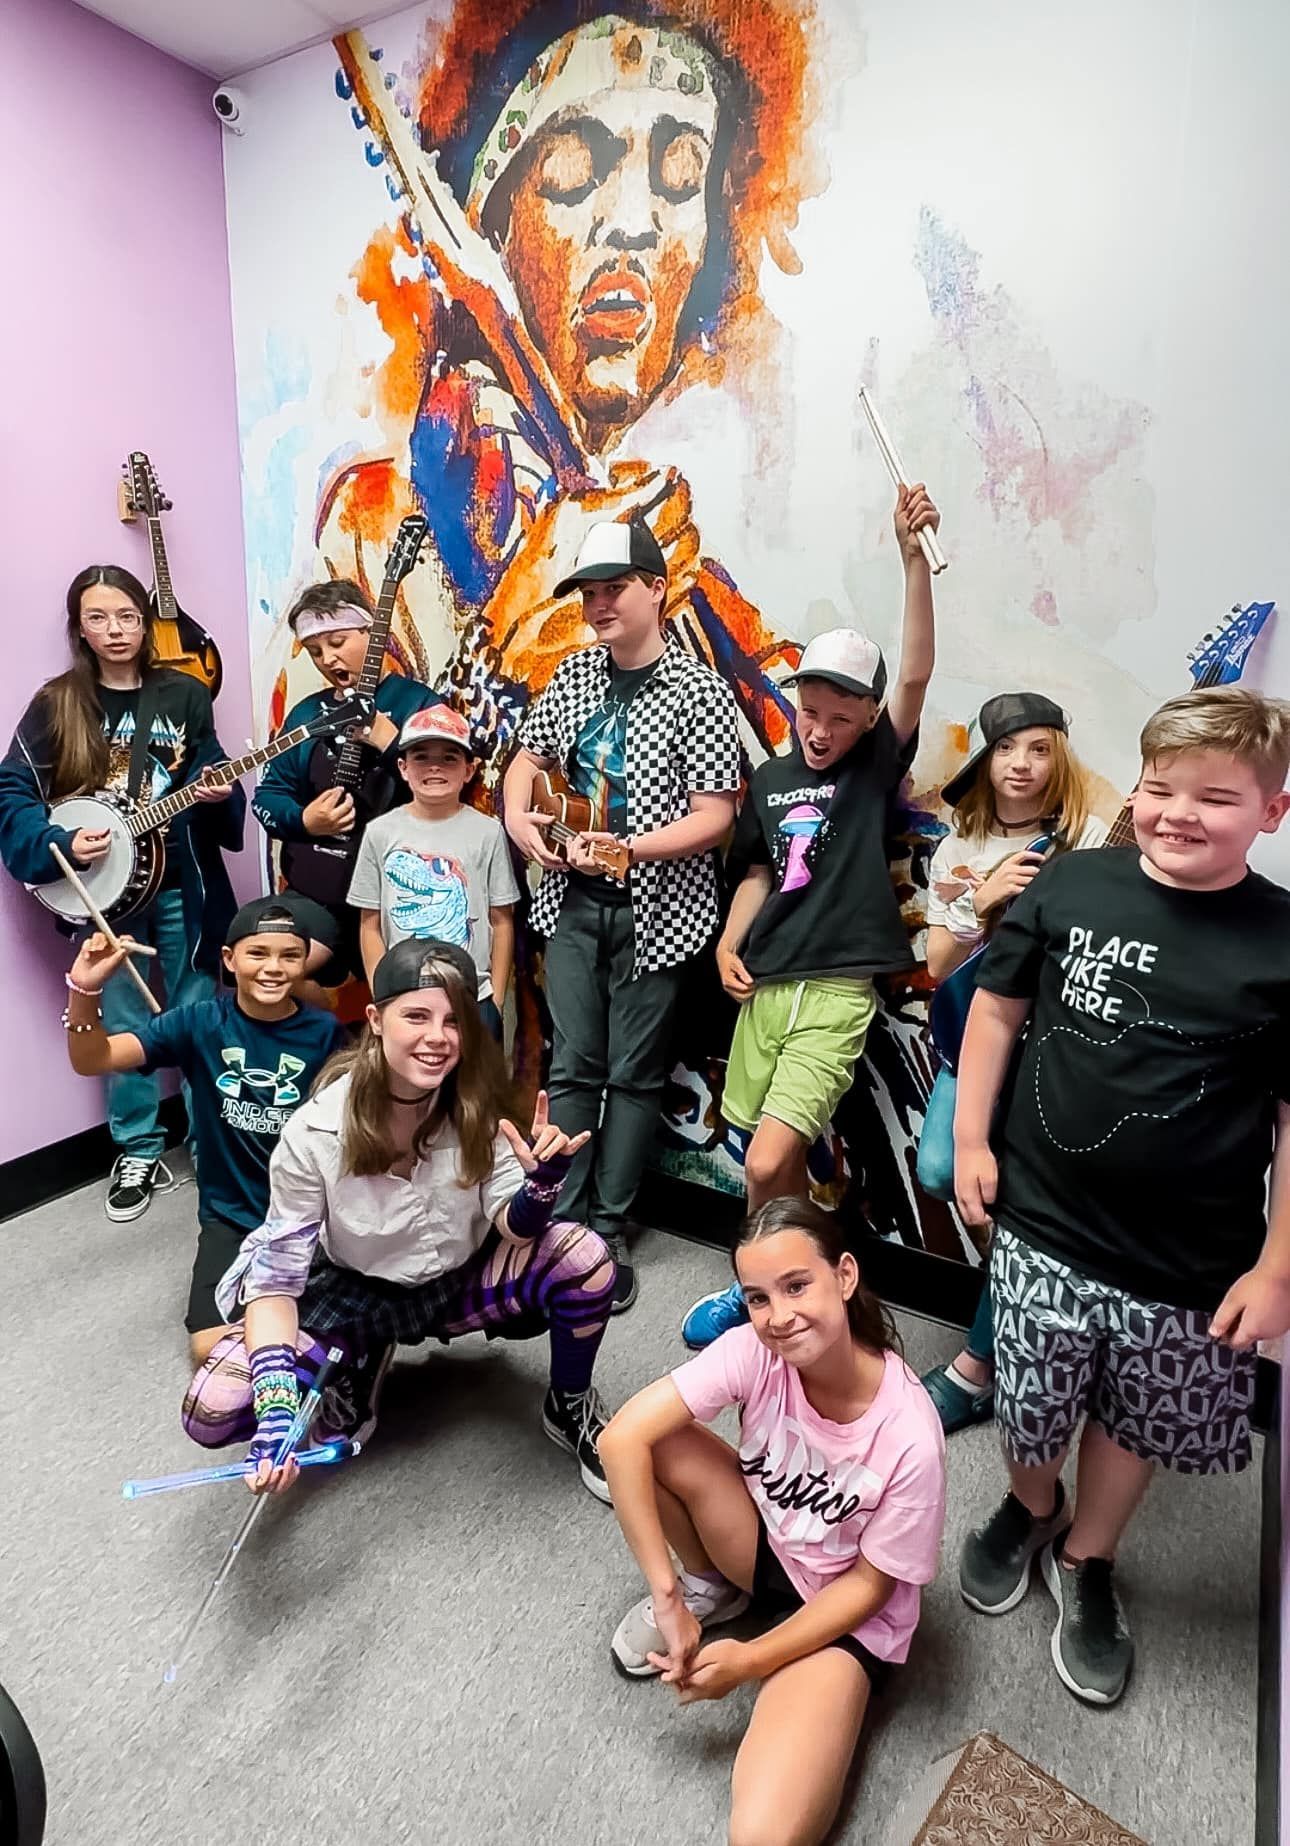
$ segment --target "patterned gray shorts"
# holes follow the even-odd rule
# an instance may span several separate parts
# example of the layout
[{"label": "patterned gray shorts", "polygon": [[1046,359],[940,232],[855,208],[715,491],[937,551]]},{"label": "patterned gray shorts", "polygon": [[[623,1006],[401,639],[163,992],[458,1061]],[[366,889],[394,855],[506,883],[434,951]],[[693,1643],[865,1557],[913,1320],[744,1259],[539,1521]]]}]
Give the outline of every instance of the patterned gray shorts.
[{"label": "patterned gray shorts", "polygon": [[1036,1249],[997,1226],[989,1264],[996,1344],[995,1414],[1005,1452],[1022,1465],[1041,1466],[1057,1460],[1070,1445],[1085,1413],[1128,1452],[1183,1473],[1211,1474],[1241,1471],[1251,1459],[1250,1413],[1255,1385],[1255,1353],[1234,1351],[1208,1337],[1209,1314],[1144,1300],[1091,1278]]}]

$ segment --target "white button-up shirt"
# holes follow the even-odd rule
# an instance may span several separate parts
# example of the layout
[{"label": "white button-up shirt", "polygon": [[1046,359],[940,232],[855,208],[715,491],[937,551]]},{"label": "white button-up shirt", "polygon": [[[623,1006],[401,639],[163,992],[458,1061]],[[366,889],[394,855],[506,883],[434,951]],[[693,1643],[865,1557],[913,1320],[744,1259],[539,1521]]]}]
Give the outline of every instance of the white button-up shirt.
[{"label": "white button-up shirt", "polygon": [[305,1274],[292,1287],[282,1269],[295,1270],[316,1237],[326,1255],[339,1265],[407,1287],[423,1283],[462,1265],[479,1248],[496,1219],[523,1183],[524,1173],[508,1141],[498,1132],[491,1170],[477,1186],[459,1184],[459,1141],[453,1125],[444,1122],[407,1178],[391,1173],[360,1176],[342,1170],[342,1125],[351,1080],[347,1074],[297,1109],[284,1129],[270,1164],[270,1201],[265,1225],[246,1240],[240,1259],[220,1286],[246,1301],[268,1293],[300,1293]]}]

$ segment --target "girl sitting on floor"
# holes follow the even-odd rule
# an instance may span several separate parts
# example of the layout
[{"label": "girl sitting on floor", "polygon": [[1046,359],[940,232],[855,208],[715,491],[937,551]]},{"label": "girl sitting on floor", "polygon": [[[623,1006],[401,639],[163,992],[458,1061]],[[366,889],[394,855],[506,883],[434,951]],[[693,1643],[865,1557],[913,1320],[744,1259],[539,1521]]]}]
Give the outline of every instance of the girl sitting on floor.
[{"label": "girl sitting on floor", "polygon": [[390,950],[376,966],[363,1039],[324,1067],[315,1093],[289,1120],[270,1164],[268,1218],[247,1237],[217,1296],[227,1319],[245,1302],[245,1326],[222,1339],[191,1385],[182,1413],[189,1435],[207,1447],[250,1440],[250,1459],[260,1462],[251,1490],[286,1488],[299,1472],[292,1462],[275,1471],[270,1459],[330,1345],[339,1343],[351,1362],[325,1397],[315,1436],[371,1436],[377,1391],[396,1344],[468,1334],[550,1337],[551,1381],[543,1406],[544,1433],[577,1459],[585,1487],[609,1500],[596,1449],[605,1414],[590,1379],[612,1299],[615,1268],[603,1242],[582,1225],[553,1221],[561,1183],[586,1134],[571,1139],[547,1119],[546,1094],[540,1095],[529,1141],[503,1114],[508,1087],[501,1052],[480,1022],[475,967],[466,951],[442,942],[412,939]]},{"label": "girl sitting on floor", "polygon": [[[919,1615],[920,1587],[934,1576],[944,1515],[944,1442],[935,1410],[900,1354],[888,1315],[865,1287],[835,1217],[800,1196],[770,1200],[744,1224],[734,1262],[751,1317],[622,1408],[601,1436],[601,1458],[620,1523],[651,1593],[622,1620],[610,1644],[615,1663],[629,1676],[661,1675],[683,1703],[721,1697],[747,1680],[763,1682],[733,1770],[731,1846],[773,1839],[777,1846],[815,1846],[833,1822],[870,1695],[906,1656]],[[756,1639],[701,1642],[704,1628],[733,1620],[750,1604],[777,1624]],[[737,1451],[699,1425],[738,1404],[742,1430]]]},{"label": "girl sitting on floor", "polygon": [[[938,986],[983,944],[1009,903],[1025,889],[1044,864],[1045,855],[1024,850],[1040,838],[1051,841],[1050,851],[1100,846],[1107,837],[1107,825],[1090,812],[1089,776],[1069,746],[1067,714],[1045,695],[1025,692],[997,695],[982,706],[972,731],[970,758],[942,790],[952,812],[951,829],[937,847],[929,868],[927,967]],[[953,1360],[932,1369],[922,1378],[948,1434],[993,1416],[994,1335],[989,1285],[983,1288],[965,1347]],[[952,1200],[954,1173],[953,1124],[957,1079],[947,1066],[938,1072],[926,1112],[917,1155],[918,1182],[935,1198]]]}]

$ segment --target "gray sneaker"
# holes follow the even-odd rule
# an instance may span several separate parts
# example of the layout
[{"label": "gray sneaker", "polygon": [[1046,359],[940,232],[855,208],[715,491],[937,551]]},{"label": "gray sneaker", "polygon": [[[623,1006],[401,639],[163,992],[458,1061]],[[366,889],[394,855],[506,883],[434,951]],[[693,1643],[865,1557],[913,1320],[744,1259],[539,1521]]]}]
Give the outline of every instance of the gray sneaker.
[{"label": "gray sneaker", "polygon": [[1058,1618],[1051,1640],[1052,1657],[1060,1679],[1075,1696],[1091,1704],[1109,1705],[1117,1701],[1124,1690],[1134,1659],[1134,1646],[1121,1603],[1114,1586],[1112,1561],[1100,1558],[1083,1559],[1068,1570],[1061,1565],[1062,1539],[1059,1535],[1044,1551],[1041,1565],[1044,1579],[1058,1607]]},{"label": "gray sneaker", "polygon": [[1064,1491],[1059,1480],[1057,1508],[1047,1520],[1036,1519],[1010,1491],[988,1521],[971,1532],[965,1542],[960,1560],[960,1590],[965,1603],[982,1614],[1000,1615],[1014,1608],[1024,1597],[1029,1586],[1032,1559],[1071,1523]]},{"label": "gray sneaker", "polygon": [[[646,1597],[632,1608],[621,1621],[611,1641],[611,1655],[618,1670],[630,1677],[647,1677],[657,1675],[660,1670],[649,1661],[648,1654],[666,1652],[663,1636],[656,1626],[652,1598]],[[725,1581],[704,1592],[682,1592],[685,1605],[704,1629],[733,1621],[747,1609],[751,1598],[736,1585]]]}]

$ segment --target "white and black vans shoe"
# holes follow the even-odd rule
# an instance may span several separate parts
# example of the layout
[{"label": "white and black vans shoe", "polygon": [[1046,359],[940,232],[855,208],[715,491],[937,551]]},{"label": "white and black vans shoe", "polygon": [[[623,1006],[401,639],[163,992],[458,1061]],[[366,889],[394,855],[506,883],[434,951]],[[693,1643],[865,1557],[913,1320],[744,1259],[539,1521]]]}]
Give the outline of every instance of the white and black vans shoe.
[{"label": "white and black vans shoe", "polygon": [[174,1184],[174,1176],[162,1160],[122,1153],[113,1165],[105,1202],[105,1214],[112,1222],[126,1222],[139,1218],[148,1210],[154,1191],[170,1189]]}]

